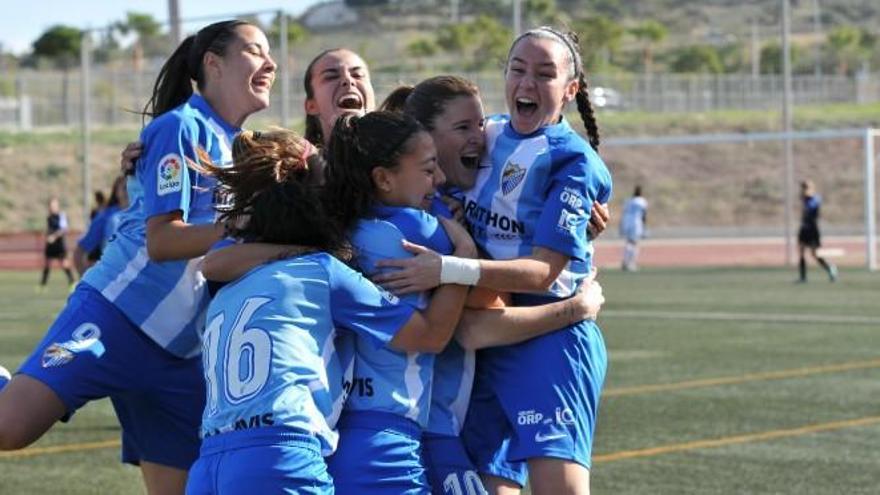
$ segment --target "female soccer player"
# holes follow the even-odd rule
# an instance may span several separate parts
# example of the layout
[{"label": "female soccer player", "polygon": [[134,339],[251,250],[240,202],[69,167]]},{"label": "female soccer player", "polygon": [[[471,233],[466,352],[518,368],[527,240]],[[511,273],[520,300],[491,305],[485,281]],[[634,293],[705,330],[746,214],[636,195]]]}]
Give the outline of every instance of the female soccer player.
[{"label": "female soccer player", "polygon": [[[611,176],[595,150],[600,142],[575,38],[551,28],[539,28],[527,32],[515,40],[509,53],[506,70],[506,97],[510,114],[491,119],[486,126],[488,167],[479,170],[475,187],[465,194],[465,213],[477,242],[494,260],[467,261],[425,253],[411,259],[382,263],[403,269],[382,275],[387,287],[405,292],[423,290],[439,283],[460,283],[513,292],[514,304],[530,305],[570,295],[591,270],[592,246],[586,233],[592,201],[607,202],[611,192]],[[492,493],[510,477],[495,469],[494,459],[528,460],[531,489],[536,494],[588,493],[590,456],[597,409],[607,363],[603,339],[597,326],[589,320],[517,345],[485,349],[478,360],[478,379],[492,388],[496,401],[472,401],[463,435]],[[562,110],[575,99],[589,138],[588,144],[569,126]]]},{"label": "female soccer player", "polygon": [[[73,262],[80,276],[99,259],[104,248],[119,227],[120,221],[120,215],[128,206],[127,183],[126,176],[120,175],[114,180],[109,198],[104,206],[93,218],[86,233],[80,238],[74,251]],[[92,255],[97,252],[99,256],[93,260]]]},{"label": "female soccer player", "polygon": [[806,259],[805,255],[808,249],[812,256],[826,271],[831,282],[836,282],[838,275],[838,270],[836,266],[817,254],[817,250],[821,245],[821,238],[818,223],[822,198],[816,191],[814,183],[810,180],[803,180],[801,184],[801,196],[803,204],[801,224],[798,232],[799,254],[799,277],[798,282],[803,283],[807,281]]},{"label": "female soccer player", "polygon": [[61,211],[58,198],[53,196],[48,203],[48,214],[46,218],[47,227],[45,240],[44,255],[44,264],[39,289],[44,290],[47,284],[51,266],[52,260],[57,260],[67,277],[69,285],[73,285],[74,279],[67,253],[66,243],[64,237],[68,230],[68,225],[66,213]]},{"label": "female soccer player", "polygon": [[637,271],[638,243],[644,236],[647,214],[648,202],[642,195],[642,189],[640,185],[637,185],[634,190],[633,196],[627,200],[624,206],[620,224],[620,234],[625,240],[624,250],[622,264],[622,270],[627,271]]},{"label": "female soccer player", "polygon": [[[197,268],[198,259],[222,235],[223,227],[214,223],[214,180],[191,171],[185,164],[203,152],[216,164],[231,161],[230,142],[248,116],[267,107],[276,67],[270,56],[267,38],[259,28],[244,21],[225,21],[210,25],[183,41],[162,68],[145,112],[154,118],[141,135],[145,150],[128,185],[132,204],[115,239],[109,243],[101,261],[90,269],[44,338],[0,396],[0,448],[19,449],[36,440],[58,420],[66,420],[86,402],[110,396],[122,427],[123,461],[140,465],[148,493],[183,493],[187,470],[198,455],[198,428],[204,404],[204,385],[198,353],[206,303],[204,280]],[[200,92],[193,95],[193,81]]]},{"label": "female soccer player", "polygon": [[[353,383],[343,384],[343,368],[337,355],[335,328],[346,329],[373,347],[412,353],[436,351],[446,343],[454,328],[465,292],[461,286],[437,290],[422,314],[376,286],[335,258],[348,252],[343,230],[334,218],[324,212],[317,190],[312,186],[306,157],[307,143],[287,130],[264,133],[243,132],[234,142],[235,166],[227,169],[209,167],[233,197],[225,212],[232,236],[258,242],[314,246],[316,251],[256,268],[223,288],[209,306],[203,353],[208,394],[202,428],[205,438],[200,459],[194,466],[187,492],[191,494],[226,493],[335,493],[323,456],[331,454],[337,447],[335,425],[346,390],[358,387]],[[464,245],[454,251],[460,254],[473,254],[473,245],[462,229]]]},{"label": "female soccer player", "polygon": [[333,48],[320,53],[308,65],[304,76],[306,124],[305,136],[311,143],[320,148],[326,148],[329,142],[331,131],[340,115],[351,114],[361,116],[375,108],[375,95],[370,79],[369,68],[360,56],[346,48]]},{"label": "female soccer player", "polygon": [[[590,294],[538,306],[483,309],[491,300],[485,296],[492,291],[474,291],[469,297],[470,309],[465,310],[456,338],[466,346],[465,350],[454,341],[436,358],[430,418],[423,440],[423,456],[434,493],[482,493],[483,489],[459,437],[470,395],[474,366],[474,349],[516,343],[568,325],[590,316],[594,318],[601,304],[601,285],[586,282],[581,289],[589,288]],[[383,102],[382,108],[403,112],[416,118],[427,128],[438,147],[438,164],[448,179],[439,189],[446,197],[461,198],[464,191],[473,187],[479,161],[484,150],[482,104],[477,87],[471,81],[455,76],[437,76],[425,80],[413,87],[404,86],[397,89]],[[522,486],[526,482],[525,463],[510,463],[505,467],[509,477]],[[435,199],[431,210],[439,216],[448,214],[445,203]],[[584,303],[585,312],[572,310],[583,307],[578,303]]]}]

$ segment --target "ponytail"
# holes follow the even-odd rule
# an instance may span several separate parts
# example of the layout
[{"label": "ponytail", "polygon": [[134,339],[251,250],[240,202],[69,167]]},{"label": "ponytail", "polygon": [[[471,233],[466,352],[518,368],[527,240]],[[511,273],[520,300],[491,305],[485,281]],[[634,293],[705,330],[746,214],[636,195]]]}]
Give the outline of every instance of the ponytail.
[{"label": "ponytail", "polygon": [[146,116],[155,117],[184,103],[193,93],[191,81],[193,79],[189,66],[190,55],[195,39],[195,35],[190,35],[181,43],[161,68],[153,88],[151,96],[144,108],[142,115]]},{"label": "ponytail", "polygon": [[237,37],[236,28],[243,25],[253,25],[249,22],[238,20],[228,20],[212,24],[200,30],[197,34],[189,36],[180,44],[161,68],[153,88],[151,96],[141,113],[144,118],[149,116],[154,118],[184,103],[193,93],[192,80],[200,90],[204,89],[205,79],[202,63],[207,51],[224,57],[228,47]]},{"label": "ponytail", "polygon": [[366,216],[376,203],[376,192],[372,177],[372,170],[379,166],[391,169],[397,167],[401,156],[406,152],[406,144],[414,134],[425,131],[424,127],[411,117],[402,114],[384,111],[373,111],[361,117],[350,114],[341,115],[334,125],[326,155],[329,163],[325,170],[324,198],[327,211],[332,213],[341,227],[347,231],[352,228],[357,220]]}]

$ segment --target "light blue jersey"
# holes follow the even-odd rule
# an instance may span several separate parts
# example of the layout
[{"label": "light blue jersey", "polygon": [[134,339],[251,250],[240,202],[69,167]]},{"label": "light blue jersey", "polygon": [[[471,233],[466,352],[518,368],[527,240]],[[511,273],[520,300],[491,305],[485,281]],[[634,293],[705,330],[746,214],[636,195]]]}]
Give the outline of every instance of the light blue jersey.
[{"label": "light blue jersey", "polygon": [[[426,432],[438,435],[458,436],[462,427],[470,398],[475,368],[475,352],[463,349],[454,338],[439,355],[435,356],[434,373],[429,420]],[[435,197],[431,207],[432,214],[439,217],[452,218],[449,208],[439,197]],[[458,200],[463,200],[462,194],[458,189],[447,188],[440,193]]]},{"label": "light blue jersey", "polygon": [[647,200],[640,196],[634,196],[625,203],[621,217],[620,226],[620,235],[630,241],[635,242],[642,238],[644,234],[644,220],[648,205]]},{"label": "light blue jersey", "polygon": [[[385,347],[378,347],[359,338],[356,347],[355,375],[351,394],[346,408],[351,410],[382,411],[397,414],[414,421],[424,428],[428,423],[434,368],[434,355],[426,353],[404,353]],[[400,245],[403,239],[422,245],[442,254],[451,254],[454,248],[443,227],[435,217],[419,209],[377,205],[373,211],[373,218],[360,220],[350,238],[356,250],[356,260],[362,272],[369,277],[379,272],[374,263],[380,259],[397,258],[407,258],[413,256]],[[414,308],[423,309],[428,305],[427,293],[419,293],[402,297],[404,301]]]},{"label": "light blue jersey", "polygon": [[119,206],[113,205],[102,209],[91,221],[85,234],[78,240],[77,244],[86,252],[90,252],[96,249],[103,249],[118,227],[119,223],[118,217],[121,212]]},{"label": "light blue jersey", "polygon": [[336,449],[338,437],[335,426],[351,383],[345,383],[343,367],[336,346],[336,326],[355,332],[359,340],[377,348],[386,346],[411,317],[415,310],[326,253],[314,253],[261,266],[220,290],[208,309],[209,322],[204,336],[203,357],[208,396],[201,433],[207,437],[234,431],[253,429],[255,435],[264,434],[261,428],[269,426],[316,437],[320,441],[322,454],[329,455]]},{"label": "light blue jersey", "polygon": [[465,193],[465,213],[475,241],[493,259],[511,259],[531,255],[534,247],[543,247],[570,256],[570,260],[546,295],[556,298],[572,296],[580,281],[590,272],[593,250],[586,233],[593,200],[607,203],[611,194],[611,175],[598,155],[563,119],[560,123],[542,128],[527,136],[517,133],[509,123],[509,116],[496,116],[487,120],[485,128],[487,152],[480,167],[474,188]]},{"label": "light blue jersey", "polygon": [[[597,152],[563,120],[525,136],[514,131],[507,116],[490,118],[486,126],[487,154],[473,190],[467,192],[466,216],[470,222],[476,243],[495,259],[512,259],[530,255],[537,246],[568,256],[569,262],[546,293],[512,294],[515,305],[535,305],[571,295],[591,269],[593,248],[586,231],[593,201],[605,203],[610,199],[612,183],[610,174]],[[521,482],[520,474],[510,469],[510,463],[544,456],[572,460],[590,468],[593,435],[607,363],[604,339],[593,321],[584,321],[514,345],[487,348],[479,352],[475,389],[480,391],[470,405],[462,436],[479,471]]]},{"label": "light blue jersey", "polygon": [[150,260],[146,249],[146,221],[153,216],[180,211],[185,222],[192,224],[212,223],[216,217],[213,208],[216,180],[199,174],[187,166],[188,161],[198,159],[196,149],[204,150],[216,165],[231,164],[231,142],[239,129],[223,121],[200,95],[193,95],[186,103],[154,119],[140,134],[146,152],[136,163],[136,178],[128,178],[127,187],[131,205],[122,216],[116,236],[107,246],[100,261],[86,273],[83,281],[98,290],[154,341],[169,352],[180,357],[195,356],[199,350],[199,335],[204,324],[204,312],[207,302],[204,276],[197,270],[201,258],[179,261],[155,262]]}]

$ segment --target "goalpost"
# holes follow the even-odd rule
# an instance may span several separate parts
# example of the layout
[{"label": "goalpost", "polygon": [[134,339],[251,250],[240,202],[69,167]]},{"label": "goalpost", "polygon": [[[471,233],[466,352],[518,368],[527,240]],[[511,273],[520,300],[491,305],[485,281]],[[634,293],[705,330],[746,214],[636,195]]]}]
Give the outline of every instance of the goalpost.
[{"label": "goalpost", "polygon": [[[880,134],[880,130],[871,128],[853,129],[783,132],[749,133],[729,133],[656,137],[634,137],[612,138],[603,142],[604,147],[629,147],[675,145],[738,144],[746,144],[758,142],[774,142],[845,139],[856,139],[861,140],[864,152],[863,159],[865,260],[869,271],[877,271],[876,207],[875,194],[875,140]],[[790,260],[793,250],[793,228],[789,221],[785,221],[785,231],[786,260]],[[792,187],[786,187],[785,205],[793,204],[791,196]]]}]

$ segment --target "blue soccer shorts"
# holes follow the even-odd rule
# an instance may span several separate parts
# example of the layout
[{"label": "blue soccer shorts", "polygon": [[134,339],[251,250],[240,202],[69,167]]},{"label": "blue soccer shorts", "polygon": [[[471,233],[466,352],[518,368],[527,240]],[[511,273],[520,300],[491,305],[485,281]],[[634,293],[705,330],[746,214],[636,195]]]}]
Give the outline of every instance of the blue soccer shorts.
[{"label": "blue soccer shorts", "polygon": [[480,356],[484,353],[480,351],[477,358],[477,368],[471,397],[464,426],[460,437],[470,458],[474,463],[479,473],[505,479],[524,487],[528,478],[528,467],[525,461],[513,462],[508,460],[508,455],[512,431],[488,377],[485,373],[486,369]]},{"label": "blue soccer shorts", "polygon": [[[485,467],[478,462],[491,462],[506,447],[506,461],[522,461],[533,458],[546,457],[570,460],[590,468],[593,439],[601,391],[607,370],[606,347],[599,328],[590,320],[516,345],[489,349],[478,358],[478,366],[486,366],[485,375],[497,398],[495,402],[484,399],[471,404],[463,432],[469,451],[480,469]],[[471,441],[468,437],[484,438],[484,445],[479,445],[479,440]],[[499,408],[504,420],[499,422]]]},{"label": "blue soccer shorts", "polygon": [[473,464],[468,456],[460,437],[425,433],[422,438],[422,458],[433,495],[488,495]]},{"label": "blue soccer shorts", "polygon": [[198,456],[200,441],[198,434],[205,401],[205,390],[200,357],[181,359],[162,349],[135,326],[111,303],[89,285],[80,283],[40,343],[18,371],[44,383],[56,393],[66,406],[67,412],[62,420],[66,421],[81,407],[89,401],[110,397],[122,428],[122,461],[137,465],[142,461],[187,470]]},{"label": "blue soccer shorts", "polygon": [[337,424],[340,437],[338,449],[327,461],[330,473],[334,480],[337,495],[426,495],[431,493],[420,455],[421,428],[416,422],[396,414],[374,411],[345,411]]},{"label": "blue soccer shorts", "polygon": [[321,453],[319,441],[312,435],[287,431],[280,427],[238,430],[209,437],[204,440],[199,458],[190,470],[186,490],[186,495],[284,494],[289,495],[334,495],[333,482]]}]

